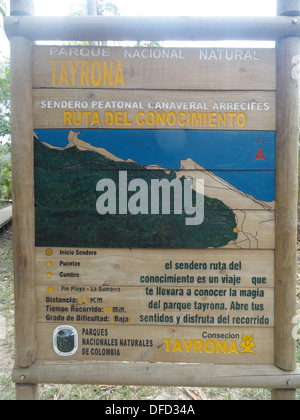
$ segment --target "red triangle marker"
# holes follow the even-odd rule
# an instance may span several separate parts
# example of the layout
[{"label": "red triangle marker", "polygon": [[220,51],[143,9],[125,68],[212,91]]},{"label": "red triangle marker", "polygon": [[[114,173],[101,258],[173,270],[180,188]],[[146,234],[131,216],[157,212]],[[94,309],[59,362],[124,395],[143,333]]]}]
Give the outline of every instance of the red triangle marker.
[{"label": "red triangle marker", "polygon": [[260,147],[254,160],[256,161],[257,160],[264,160],[264,161],[266,160],[263,152],[262,148]]}]

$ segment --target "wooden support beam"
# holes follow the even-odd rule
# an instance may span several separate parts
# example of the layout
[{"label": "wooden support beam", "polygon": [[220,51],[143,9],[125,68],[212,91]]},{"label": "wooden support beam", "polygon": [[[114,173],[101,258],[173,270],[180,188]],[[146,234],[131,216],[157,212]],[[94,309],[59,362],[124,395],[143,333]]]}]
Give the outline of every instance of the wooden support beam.
[{"label": "wooden support beam", "polygon": [[295,37],[300,36],[300,22],[291,17],[160,17],[133,17],[115,16],[111,17],[97,16],[62,17],[37,17],[26,16],[22,17],[5,17],[5,30],[9,39],[15,36],[23,36],[35,41],[59,40],[74,41],[118,41],[125,40],[130,41],[157,40],[164,41],[168,40],[189,41],[196,41],[200,40],[209,41],[232,40],[273,41],[290,36]]},{"label": "wooden support beam", "polygon": [[[298,369],[292,372],[285,372],[273,366],[259,366],[207,364],[186,364],[160,363],[133,363],[111,362],[73,362],[69,364],[62,362],[50,362],[46,363],[38,363],[26,369],[15,368],[13,372],[13,382],[20,382],[20,377],[23,383],[42,383],[87,384],[140,385],[149,385],[174,386],[175,381],[178,386],[232,387],[265,388],[291,389],[300,387],[300,373]],[[184,369],[184,375],[181,374]]]}]

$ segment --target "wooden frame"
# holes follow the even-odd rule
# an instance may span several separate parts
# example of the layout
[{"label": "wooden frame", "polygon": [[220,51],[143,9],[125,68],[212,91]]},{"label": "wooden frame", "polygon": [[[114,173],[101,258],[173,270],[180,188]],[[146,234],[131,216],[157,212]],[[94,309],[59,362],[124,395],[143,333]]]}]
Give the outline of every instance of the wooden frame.
[{"label": "wooden frame", "polygon": [[134,17],[96,17],[92,16],[84,17],[42,17],[38,18],[27,17],[8,17],[5,21],[5,29],[9,38],[16,35],[26,37],[32,40],[58,40],[65,39],[69,41],[91,41],[95,39],[115,41],[125,40],[140,41],[158,39],[162,41],[173,40],[179,41],[184,40],[192,41],[201,40],[211,41],[226,40],[246,40],[269,41],[279,40],[287,36],[300,36],[300,24],[295,18],[289,17],[183,17],[142,17],[138,19]]},{"label": "wooden frame", "polygon": [[[129,384],[249,387],[265,387],[275,389],[273,399],[295,398],[295,389],[300,387],[300,372],[296,369],[295,356],[295,340],[292,335],[294,326],[292,320],[295,314],[297,201],[298,123],[298,98],[299,92],[294,59],[299,53],[299,39],[300,31],[298,21],[290,16],[262,19],[255,18],[215,19],[185,19],[185,25],[178,19],[163,19],[167,31],[162,31],[162,20],[140,19],[140,26],[132,24],[132,19],[67,18],[49,19],[13,16],[6,19],[5,26],[8,35],[11,39],[12,125],[12,159],[13,169],[14,237],[15,302],[16,312],[16,366],[13,373],[18,399],[37,398],[37,384],[44,382]],[[277,71],[277,157],[277,174],[276,189],[277,199],[276,216],[275,325],[275,366],[236,366],[215,365],[211,366],[188,364],[184,366],[185,376],[181,375],[181,365],[160,364],[103,362],[95,363],[36,363],[36,300],[35,295],[33,175],[33,163],[32,134],[33,130],[32,103],[32,44],[30,40],[64,39],[91,40],[95,38],[108,39],[203,39],[204,33],[206,40],[224,39],[241,39],[277,40],[289,36],[277,43],[278,64]],[[278,1],[278,14],[300,16],[300,1]],[[31,14],[33,2],[11,1],[15,15]],[[75,20],[77,24],[74,35],[71,31]],[[85,30],[87,23],[91,24],[89,34]],[[248,28],[249,23],[251,29],[242,31],[241,27]],[[129,34],[129,26],[136,29]],[[223,29],[215,32],[216,25]]]},{"label": "wooden frame", "polygon": [[[33,158],[33,148],[28,139],[32,137],[33,127],[33,122],[31,109],[32,103],[31,91],[32,87],[32,61],[31,57],[32,43],[24,38],[15,37],[11,43],[11,79],[12,89],[11,93],[12,125],[12,157],[13,179],[13,209],[14,251],[15,292],[16,306],[16,363],[20,366],[30,366],[36,359],[35,340],[35,320],[34,269],[34,215],[33,168],[30,164]],[[20,94],[23,101],[15,100]],[[22,69],[16,64],[21,62]]]},{"label": "wooden frame", "polygon": [[[167,363],[125,363],[110,362],[90,363],[86,362],[69,364],[61,363],[47,363],[35,364],[30,369],[14,368],[13,379],[15,383],[40,383],[93,384],[136,385],[186,386],[254,388],[274,388],[291,390],[300,386],[299,370],[285,372],[273,366],[251,366],[219,365],[213,364],[203,365],[191,364],[179,365]],[[180,373],[184,365],[184,374]]]}]

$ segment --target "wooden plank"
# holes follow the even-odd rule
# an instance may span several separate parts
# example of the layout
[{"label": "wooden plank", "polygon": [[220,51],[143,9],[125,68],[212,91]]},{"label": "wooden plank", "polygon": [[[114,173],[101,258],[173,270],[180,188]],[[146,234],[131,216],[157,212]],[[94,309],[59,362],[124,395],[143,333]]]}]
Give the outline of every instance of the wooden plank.
[{"label": "wooden plank", "polygon": [[[285,372],[271,365],[262,366],[258,365],[247,366],[243,365],[203,364],[189,364],[185,365],[166,363],[153,364],[145,363],[133,363],[127,364],[115,362],[103,362],[69,363],[50,362],[36,364],[28,369],[13,369],[13,380],[17,381],[21,375],[26,375],[25,381],[52,383],[59,379],[61,383],[132,385],[152,385],[173,386],[174,380],[178,386],[226,387],[269,388],[276,387],[286,389],[290,387],[289,383],[296,387],[300,386],[300,371]],[[181,374],[184,367],[184,375]]]},{"label": "wooden plank", "polygon": [[[37,286],[37,322],[56,321],[59,315],[63,315],[62,323],[69,316],[73,318],[73,322],[84,323],[91,327],[96,324],[104,326],[112,324],[127,325],[157,325],[186,326],[212,324],[216,326],[246,324],[246,319],[251,326],[274,326],[274,290],[267,288],[241,288],[237,290],[233,287],[216,284],[199,285],[183,284],[168,285],[162,284],[148,284],[143,287],[122,286],[110,291],[102,292],[94,285],[85,284],[84,288],[71,287],[67,280],[59,286],[52,287],[51,278],[46,286]],[[61,272],[66,275],[70,273]]]},{"label": "wooden plank", "polygon": [[[171,173],[157,165],[149,165],[141,169],[141,161],[144,155],[144,146],[136,157],[138,161],[124,160],[102,147],[96,147],[78,138],[78,133],[68,131],[64,133],[48,130],[46,140],[50,141],[57,140],[62,133],[62,141],[69,142],[62,147],[53,145],[45,148],[45,144],[35,140],[35,194],[36,216],[36,246],[111,247],[159,247],[199,248],[228,246],[233,247],[273,249],[274,245],[274,201],[274,173],[267,171],[232,172],[228,170],[218,174],[207,171],[191,159],[180,161],[181,154],[186,147],[179,148],[178,156],[170,160],[169,153],[164,154],[159,147],[158,162],[169,167],[178,166],[186,168]],[[205,198],[203,207],[204,217],[196,223],[201,231],[196,243],[194,239],[195,232],[190,230],[188,216],[184,217],[186,207],[182,208],[182,201],[165,197],[161,200],[169,209],[154,211],[152,205],[155,200],[154,185],[158,179],[170,185],[176,183],[176,192],[184,197],[186,193],[184,176],[200,182]],[[102,193],[101,185],[108,181],[116,187],[110,192],[115,195],[115,207],[108,209]],[[252,168],[253,157],[259,149],[258,136],[253,134],[248,139],[252,146],[243,161]],[[139,194],[128,194],[128,182],[143,182],[143,202],[132,204]],[[222,237],[224,228],[226,236],[220,241],[206,241],[207,235]],[[265,160],[258,164],[258,168],[272,168],[272,156],[265,165]],[[271,156],[275,144],[273,135],[267,141]],[[116,196],[121,194],[121,188],[126,196],[118,208]],[[200,160],[202,156],[194,157],[193,153],[198,153],[196,136],[194,146],[195,152],[189,151],[188,155]],[[116,153],[122,152],[123,141],[117,143]],[[227,168],[233,155],[230,151],[226,164]],[[158,139],[155,134],[150,140],[150,146]],[[179,228],[188,234],[185,239],[179,232]],[[101,136],[97,133],[96,141],[101,145]],[[222,166],[225,160],[223,153],[220,161]],[[44,139],[45,132],[39,132],[39,136]],[[239,142],[243,136],[234,144],[243,148]],[[196,215],[189,217],[200,217],[200,208]],[[174,147],[174,138],[170,137],[171,143]],[[195,191],[198,185],[194,182],[193,187]],[[220,143],[224,136],[217,138]],[[153,228],[154,218],[157,228]],[[121,156],[128,157],[127,152]],[[217,231],[215,223],[219,223]],[[175,180],[176,175],[181,181]],[[166,233],[168,238],[164,241]]]},{"label": "wooden plank", "polygon": [[[131,215],[124,219],[124,215],[110,215],[103,219],[94,209],[88,213],[84,210],[79,211],[67,209],[36,209],[36,246],[45,247],[129,248],[188,249],[222,248],[229,249],[275,249],[275,221],[274,212],[250,210],[229,210],[225,212],[211,211],[199,226],[186,226],[184,219],[179,223],[175,215],[160,215],[150,218],[146,215],[135,216]],[[80,225],[80,231],[75,230]]]},{"label": "wooden plank", "polygon": [[[275,194],[275,171],[221,171],[181,170],[172,172],[173,178],[181,181],[178,186],[182,185],[182,197],[189,191],[184,189],[185,183],[189,181],[196,192],[196,185],[201,183],[205,197],[204,204],[204,212],[212,210],[217,211],[222,203],[222,212],[229,209],[236,210],[258,210],[272,213],[275,207],[275,200],[270,200]],[[101,179],[103,186],[107,181],[103,180],[112,180],[116,185],[117,197],[122,189],[119,179],[126,178],[115,170],[104,170],[101,165],[97,174],[95,161],[90,161],[90,165],[94,165],[94,169],[82,168],[82,176],[76,168],[67,169],[68,162],[66,160],[66,168],[52,170],[47,177],[41,172],[46,170],[41,166],[36,169],[36,201],[37,211],[51,210],[63,211],[68,208],[68,194],[65,195],[66,203],[59,206],[59,197],[55,197],[54,185],[50,183],[55,181],[57,190],[64,187],[60,181],[59,177],[71,180],[75,178],[78,180],[84,177],[91,179],[86,184],[91,190],[82,191],[78,190],[78,200],[80,195],[87,197],[88,202],[84,207],[90,212],[96,208],[97,199],[102,195],[99,188],[97,195],[93,193]],[[159,168],[154,165],[142,169],[132,170],[132,165],[127,165],[127,170],[125,163],[123,174],[127,173],[128,186],[133,179],[143,180],[152,179],[169,180],[170,170],[155,171]],[[144,206],[140,205],[140,213],[151,215],[151,206],[144,202]],[[198,165],[190,159],[186,161],[181,161],[184,166],[192,168]],[[170,201],[170,209],[173,210],[176,203],[172,194]],[[154,199],[151,187],[149,182],[148,197]],[[128,201],[135,195],[131,189],[128,193]],[[117,167],[109,161],[106,166]],[[46,192],[49,196],[49,200],[43,199]],[[170,188],[172,193],[172,188],[178,184],[173,182]],[[80,210],[75,204],[72,209]],[[162,189],[163,181],[161,181],[159,188]],[[182,205],[183,214],[186,206]],[[164,191],[168,193],[167,184]],[[49,203],[53,196],[53,204]],[[94,180],[94,186],[90,186]],[[45,182],[48,177],[48,184]]]},{"label": "wooden plank", "polygon": [[[200,366],[206,363],[220,363],[242,365],[257,364],[255,365],[273,364],[273,328],[237,327],[213,327],[208,326],[186,327],[157,326],[137,327],[132,328],[125,325],[96,325],[70,323],[38,323],[39,359],[46,361],[62,361],[66,363],[78,361],[106,361],[165,362],[196,363]],[[72,355],[55,352],[53,345],[57,340],[57,334],[69,325],[75,329],[78,335],[78,350]],[[251,343],[251,351],[245,344],[249,338]],[[131,380],[135,380],[134,375]],[[63,349],[68,350],[72,347]],[[160,379],[157,384],[161,383]]]},{"label": "wooden plank", "polygon": [[223,40],[272,41],[281,39],[290,36],[299,36],[299,27],[292,24],[292,20],[286,16],[280,18],[271,16],[255,17],[250,16],[230,17],[225,16],[211,17],[170,16],[156,17],[103,16],[92,17],[80,16],[76,17],[64,16],[56,16],[54,17],[39,17],[38,19],[29,17],[19,19],[17,23],[10,17],[5,18],[5,30],[8,38],[15,36],[24,36],[35,41],[93,41],[97,40],[106,41],[151,41],[155,40],[168,41],[172,40],[181,41],[218,41]]},{"label": "wooden plank", "polygon": [[[46,136],[47,141],[55,141],[62,134],[62,139],[69,143],[63,146],[48,146],[35,139],[35,195],[36,217],[36,246],[117,247],[154,247],[163,248],[172,246],[182,248],[198,248],[227,246],[249,248],[273,249],[274,216],[273,212],[274,182],[274,173],[266,171],[254,172],[250,171],[236,172],[225,171],[217,174],[206,171],[192,159],[180,160],[181,154],[186,147],[179,147],[178,156],[170,160],[169,153],[162,154],[165,143],[158,150],[158,162],[168,167],[177,166],[186,168],[175,172],[164,170],[157,165],[142,166],[144,153],[144,145],[137,156],[137,162],[130,159],[124,160],[102,147],[96,147],[78,138],[78,133],[70,132],[57,133],[50,129]],[[187,216],[185,212],[186,203],[175,197],[186,197],[186,179],[194,179],[193,186],[195,191],[200,182],[201,190],[197,190],[206,197],[203,203],[197,199],[199,210]],[[153,205],[156,199],[155,186],[158,181],[166,183],[171,192],[171,185],[176,184],[177,196],[169,199],[165,190],[160,204],[165,206],[163,211],[159,205],[155,212]],[[259,149],[258,137],[252,134],[248,140],[252,147],[243,161],[252,168],[253,157]],[[109,208],[101,186],[108,182],[115,187],[110,192],[114,207]],[[140,196],[142,189],[134,194],[129,193],[129,182],[143,182],[143,202]],[[196,222],[187,219],[199,217],[197,229],[202,230],[197,243],[193,238],[195,234],[188,225]],[[215,234],[220,237],[223,231],[227,236],[221,241],[206,241],[207,235]],[[195,152],[189,151],[187,156],[193,156],[195,160],[199,160],[197,142],[196,136],[194,146]],[[117,144],[116,153],[126,158],[128,152],[122,152],[123,140]],[[272,156],[266,166],[264,159],[258,168],[272,168]],[[275,145],[271,137],[267,141],[271,156]],[[180,231],[189,232],[186,240],[180,235],[178,229],[183,222]],[[157,139],[156,135],[149,139],[151,147]],[[117,195],[123,199],[117,207]],[[177,233],[171,243],[172,231]],[[228,153],[228,162],[232,159],[232,153]],[[220,223],[218,229],[213,229],[216,223]],[[174,147],[174,138],[170,137],[171,143]],[[217,139],[218,143],[223,140],[222,136]],[[235,144],[237,148],[242,137]],[[147,226],[151,231],[146,235]],[[127,232],[135,232],[134,237]],[[167,241],[162,241],[167,233]],[[96,142],[100,139],[97,132]],[[99,235],[94,235],[98,228]],[[221,161],[225,161],[223,153]],[[249,163],[248,155],[252,155]],[[154,220],[158,228],[153,226]],[[175,176],[181,179],[176,181]],[[78,233],[78,224],[81,228]],[[160,232],[158,237],[155,231]]]},{"label": "wooden plank", "polygon": [[274,236],[275,222],[273,214],[268,211],[267,212],[253,211],[243,212],[239,210],[235,210],[234,212],[236,216],[237,222],[238,235],[237,240],[232,242],[225,246],[226,248],[255,249],[274,249],[275,245],[274,241],[275,237]]},{"label": "wooden plank", "polygon": [[176,91],[138,90],[127,90],[121,94],[120,90],[86,89],[77,90],[73,89],[35,89],[33,93],[34,121],[35,128],[68,128],[72,129],[87,128],[118,129],[179,129],[230,130],[275,130],[276,126],[275,117],[275,92],[262,91],[240,92],[224,92],[220,98],[220,93],[212,91],[194,92],[192,96],[189,92]]},{"label": "wooden plank", "polygon": [[0,210],[0,229],[3,227],[12,220],[12,206],[8,206]]},{"label": "wooden plank", "polygon": [[[40,155],[36,155],[35,180],[36,207],[41,210],[63,210],[67,208],[80,210],[77,201],[84,196],[88,202],[81,207],[88,209],[91,213],[92,208],[96,208],[96,203],[103,190],[101,186],[114,181],[117,196],[125,190],[126,198],[128,202],[128,213],[137,214],[154,214],[153,208],[154,194],[162,191],[166,196],[160,199],[160,204],[169,202],[169,209],[180,208],[184,214],[186,205],[177,202],[177,196],[173,196],[173,188],[182,199],[191,191],[204,195],[204,212],[211,210],[251,210],[270,211],[274,210],[275,176],[274,171],[206,171],[197,164],[191,159],[181,161],[180,166],[186,169],[171,171],[167,169],[163,169],[156,165],[143,166],[137,163],[126,161],[114,162],[105,158],[104,151],[100,159],[96,161],[97,155],[85,154],[82,161],[74,159],[74,153],[70,154],[73,159],[69,159],[66,153],[51,153],[56,160],[55,164],[40,159]],[[130,202],[137,193],[137,189],[132,188],[137,179],[144,188],[143,192],[150,199],[137,205],[138,212],[130,211],[131,206]],[[65,184],[67,179],[72,185],[72,195],[75,191],[76,183],[85,181],[85,189],[77,187],[76,192],[79,196],[77,200],[72,197],[72,206]],[[65,203],[60,203],[59,197],[55,197],[55,189],[58,194],[63,194]],[[219,202],[223,203],[226,207],[219,208]],[[116,215],[121,206],[116,206]],[[49,175],[44,175],[46,170]],[[167,197],[170,190],[171,196]],[[45,197],[46,192],[49,197]]]},{"label": "wooden plank", "polygon": [[[191,158],[181,162],[182,171],[176,171],[177,178],[193,179],[193,188],[196,189],[196,180],[201,179],[204,185],[204,192],[205,196],[211,198],[219,200],[233,210],[265,210],[269,212],[273,210],[275,206],[275,201],[259,199],[258,197],[273,197],[275,176],[275,171],[225,171],[198,171],[194,168],[200,167]],[[248,193],[244,190],[247,181],[251,182],[255,179],[259,184],[259,188],[256,190],[247,190],[252,192]],[[231,184],[235,182],[237,177],[244,180],[245,184],[242,181],[239,188]]]},{"label": "wooden plank", "polygon": [[[169,169],[177,170],[181,169],[205,171],[223,171],[218,173],[220,177],[228,171],[252,171],[253,176],[257,172],[261,179],[248,179],[245,185],[256,184],[258,191],[264,192],[264,185],[260,186],[266,171],[275,171],[275,163],[276,133],[272,131],[238,131],[216,130],[212,132],[192,130],[135,130],[123,129],[118,130],[60,129],[35,129],[35,168],[42,167],[48,171],[63,169],[81,168],[94,170],[99,168],[113,170]],[[238,178],[240,181],[243,174],[239,172]]]},{"label": "wooden plank", "polygon": [[36,360],[36,318],[35,309],[36,303],[34,290],[35,290],[34,219],[33,163],[33,151],[32,134],[33,130],[32,113],[32,46],[30,40],[16,37],[11,40],[11,82],[12,90],[11,94],[12,122],[12,181],[13,199],[14,263],[15,307],[16,343],[16,365],[25,367],[31,365]]},{"label": "wooden plank", "polygon": [[[193,286],[200,284],[204,285],[209,283],[209,277],[218,278],[218,282],[222,284],[222,277],[227,277],[234,287],[274,287],[274,251],[258,250],[242,250],[237,254],[237,250],[186,250],[170,250],[154,249],[150,250],[140,249],[92,249],[58,248],[36,248],[36,281],[38,285],[48,286],[50,281],[53,287],[62,283],[63,277],[59,277],[61,272],[71,272],[75,273],[74,281],[77,286],[91,285],[107,287],[122,286],[155,285],[156,280],[151,283],[150,276],[154,278],[166,275],[192,276],[194,281]],[[240,284],[233,279],[238,277],[240,278]],[[51,277],[47,277],[47,273],[51,273]],[[166,284],[172,286],[172,282]]]},{"label": "wooden plank", "polygon": [[271,49],[205,49],[198,48],[194,49],[154,48],[91,47],[83,46],[72,47],[46,46],[35,46],[34,51],[34,87],[71,88],[137,89],[214,90],[276,90],[275,63],[275,51]]}]

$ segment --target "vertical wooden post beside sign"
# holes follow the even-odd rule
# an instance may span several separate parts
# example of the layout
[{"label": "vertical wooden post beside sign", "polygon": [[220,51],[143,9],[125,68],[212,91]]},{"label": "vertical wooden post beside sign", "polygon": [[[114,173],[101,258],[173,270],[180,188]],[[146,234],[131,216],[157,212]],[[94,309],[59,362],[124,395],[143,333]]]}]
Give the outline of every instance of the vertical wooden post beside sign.
[{"label": "vertical wooden post beside sign", "polygon": [[[296,71],[296,65],[299,59],[300,47],[300,38],[285,38],[277,42],[277,109],[276,168],[276,236],[275,259],[275,365],[284,370],[292,370],[296,368],[296,341],[293,335],[293,319],[296,314],[296,284],[297,214],[298,176],[297,178],[298,158],[299,118],[299,76]],[[300,1],[294,1],[278,0],[278,15],[300,16]],[[272,398],[277,399],[294,399],[296,390],[273,390]]]},{"label": "vertical wooden post beside sign", "polygon": [[[32,107],[32,42],[25,38],[14,36],[11,40],[11,89],[12,141],[13,194],[13,209],[14,259],[15,305],[15,358],[17,366],[30,367],[36,360],[36,301],[35,292],[34,229],[34,203],[33,180],[33,151],[32,136],[33,130]],[[22,384],[22,377],[20,383],[16,385],[16,396],[18,400],[36,398],[38,385]],[[15,16],[31,14],[33,9],[33,0],[31,1],[11,1],[11,11]]]}]

